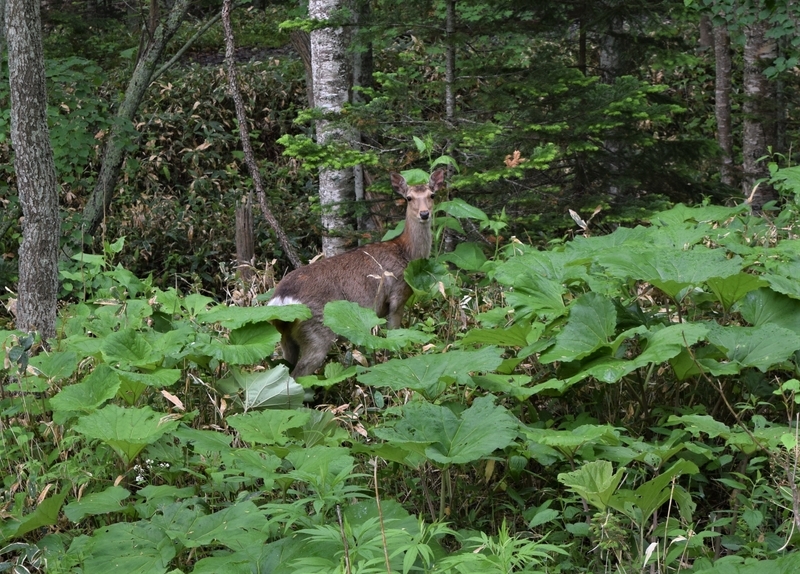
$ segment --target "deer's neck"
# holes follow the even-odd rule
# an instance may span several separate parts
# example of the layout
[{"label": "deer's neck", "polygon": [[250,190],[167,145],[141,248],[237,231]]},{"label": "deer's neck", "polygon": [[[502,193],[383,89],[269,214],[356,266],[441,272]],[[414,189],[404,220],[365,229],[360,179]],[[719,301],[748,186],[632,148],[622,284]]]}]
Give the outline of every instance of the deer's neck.
[{"label": "deer's neck", "polygon": [[402,246],[407,259],[410,261],[417,259],[426,258],[430,257],[432,243],[431,220],[424,223],[417,220],[406,220],[406,224],[403,233],[399,236],[397,240]]}]

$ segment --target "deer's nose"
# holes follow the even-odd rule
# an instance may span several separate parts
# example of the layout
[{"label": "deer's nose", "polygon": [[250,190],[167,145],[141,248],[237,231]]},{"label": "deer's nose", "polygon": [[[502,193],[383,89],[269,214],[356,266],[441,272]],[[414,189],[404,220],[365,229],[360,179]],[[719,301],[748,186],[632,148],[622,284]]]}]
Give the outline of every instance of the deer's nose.
[{"label": "deer's nose", "polygon": [[424,221],[428,220],[430,216],[430,212],[428,211],[423,211],[419,212],[420,219]]}]

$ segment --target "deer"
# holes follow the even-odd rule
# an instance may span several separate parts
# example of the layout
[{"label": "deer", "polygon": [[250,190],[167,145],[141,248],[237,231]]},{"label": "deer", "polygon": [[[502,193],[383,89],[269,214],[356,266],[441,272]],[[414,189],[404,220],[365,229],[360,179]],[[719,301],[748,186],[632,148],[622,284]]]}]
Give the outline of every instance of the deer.
[{"label": "deer", "polygon": [[280,281],[267,305],[272,306],[303,304],[311,310],[312,316],[308,319],[290,322],[277,320],[273,321],[281,336],[281,347],[285,361],[293,366],[291,376],[295,378],[312,374],[324,363],[330,349],[337,337],[323,322],[323,310],[326,303],[339,300],[346,300],[374,310],[380,319],[388,317],[387,326],[391,329],[400,327],[405,304],[412,294],[412,288],[404,281],[404,271],[412,260],[430,257],[432,245],[432,233],[431,229],[435,194],[444,186],[444,174],[441,169],[433,172],[426,184],[409,186],[402,175],[395,173],[390,174],[392,189],[406,200],[406,213],[404,229],[400,235],[388,241],[371,243],[293,270]]}]

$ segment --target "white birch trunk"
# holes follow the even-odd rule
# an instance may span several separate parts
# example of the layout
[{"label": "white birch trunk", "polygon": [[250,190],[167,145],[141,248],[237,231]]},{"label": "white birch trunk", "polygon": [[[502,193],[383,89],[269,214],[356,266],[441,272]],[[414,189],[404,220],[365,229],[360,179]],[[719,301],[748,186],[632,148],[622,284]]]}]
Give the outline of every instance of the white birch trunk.
[{"label": "white birch trunk", "polygon": [[720,181],[727,186],[735,186],[735,176],[733,166],[733,145],[731,107],[731,87],[732,63],[730,49],[730,39],[727,27],[723,24],[714,27],[713,34],[713,41],[715,56],[715,113],[717,124],[717,141],[722,151],[720,170]]},{"label": "white birch trunk", "polygon": [[[311,52],[314,100],[315,106],[327,114],[338,113],[349,100],[350,95],[351,69],[348,51],[348,33],[342,26],[332,26],[311,31]],[[339,170],[322,167],[319,176],[319,192],[322,215],[323,236],[322,249],[326,258],[347,250],[348,238],[342,234],[353,224],[346,210],[346,203],[354,200],[353,168]],[[352,135],[349,131],[327,120],[318,120],[316,125],[317,141],[320,145],[338,141],[352,142]],[[328,20],[345,5],[342,0],[309,0],[309,17],[316,20]]]},{"label": "white birch trunk", "polygon": [[758,21],[745,28],[745,36],[743,82],[745,99],[743,109],[743,191],[754,211],[759,211],[764,204],[773,198],[775,192],[763,182],[756,189],[756,181],[768,175],[767,163],[759,160],[768,153],[768,148],[775,145],[775,96],[773,87],[763,73],[764,64],[775,59],[776,41],[766,38],[767,24],[763,21]]}]

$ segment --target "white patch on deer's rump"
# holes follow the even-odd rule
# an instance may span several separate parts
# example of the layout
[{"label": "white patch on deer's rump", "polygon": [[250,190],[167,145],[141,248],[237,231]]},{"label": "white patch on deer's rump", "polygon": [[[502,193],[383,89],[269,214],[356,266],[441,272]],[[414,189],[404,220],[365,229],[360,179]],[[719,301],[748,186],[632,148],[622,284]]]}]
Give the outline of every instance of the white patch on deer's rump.
[{"label": "white patch on deer's rump", "polygon": [[302,302],[290,296],[280,296],[272,298],[268,303],[267,306],[280,306],[298,304],[303,304]]}]

